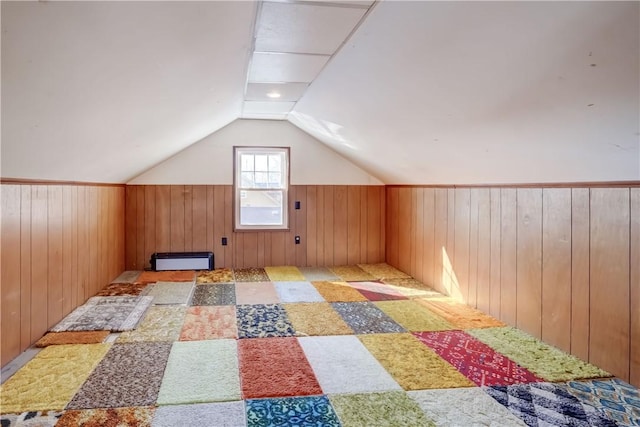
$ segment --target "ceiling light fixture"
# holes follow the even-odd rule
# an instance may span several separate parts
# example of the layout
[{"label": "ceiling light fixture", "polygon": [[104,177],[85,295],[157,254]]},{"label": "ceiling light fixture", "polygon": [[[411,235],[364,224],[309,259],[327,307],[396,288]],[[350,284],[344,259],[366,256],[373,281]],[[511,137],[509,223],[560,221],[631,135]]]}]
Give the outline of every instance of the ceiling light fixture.
[{"label": "ceiling light fixture", "polygon": [[273,91],[266,94],[268,98],[276,99],[281,97],[281,94],[277,92]]}]

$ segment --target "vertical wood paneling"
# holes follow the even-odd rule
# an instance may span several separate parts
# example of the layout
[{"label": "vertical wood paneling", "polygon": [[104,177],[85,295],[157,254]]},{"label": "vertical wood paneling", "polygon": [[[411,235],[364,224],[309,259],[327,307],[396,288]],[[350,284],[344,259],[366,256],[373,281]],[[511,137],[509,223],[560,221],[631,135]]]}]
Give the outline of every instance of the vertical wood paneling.
[{"label": "vertical wood paneling", "polygon": [[454,238],[453,253],[453,269],[456,285],[457,283],[457,295],[454,291],[453,296],[466,303],[469,303],[469,278],[470,234],[470,189],[461,188],[453,190],[454,204],[453,234]]},{"label": "vertical wood paneling", "polygon": [[424,189],[414,189],[414,198],[416,206],[415,217],[415,229],[413,234],[415,249],[415,257],[412,268],[414,277],[418,280],[424,282],[424,271],[423,267],[424,263],[424,245],[425,241],[423,237],[425,232],[424,227],[424,220],[425,216],[424,211]]},{"label": "vertical wood paneling", "polygon": [[591,192],[590,215],[591,220],[590,257],[590,348],[589,361],[626,380],[629,378],[629,364],[630,321],[629,304],[630,292],[629,282],[630,202],[630,190],[622,188],[611,189],[593,188]]},{"label": "vertical wood paneling", "polygon": [[307,230],[306,211],[308,207],[306,203],[307,195],[307,186],[297,186],[296,195],[296,200],[301,201],[301,209],[296,211],[295,217],[296,235],[299,235],[301,239],[301,243],[293,246],[295,250],[295,260],[293,261],[293,265],[300,266],[307,266],[307,251],[306,247],[309,243],[307,240]]},{"label": "vertical wood paneling", "polygon": [[231,243],[232,235],[225,236],[225,223],[224,211],[225,207],[224,188],[220,186],[213,187],[213,199],[212,203],[208,208],[208,223],[212,223],[215,246],[214,247],[214,255],[216,260],[216,264],[220,267],[226,267],[232,263],[230,259],[228,263],[225,257],[225,250],[230,246],[222,246],[221,242],[223,237],[227,237],[229,245]]},{"label": "vertical wood paneling", "polygon": [[589,360],[589,326],[590,304],[590,279],[589,275],[590,267],[590,190],[586,188],[572,188],[571,237],[572,254],[571,263],[571,292],[572,296],[571,313],[571,353],[584,360]]},{"label": "vertical wood paneling", "polygon": [[421,240],[424,240],[423,271],[423,283],[430,285],[434,285],[435,256],[434,247],[435,225],[435,191],[431,188],[426,188],[423,192],[423,205],[424,221],[423,232]]},{"label": "vertical wood paneling", "polygon": [[335,231],[334,224],[334,206],[335,186],[324,186],[324,216],[323,214],[324,221],[324,261],[323,265],[331,266],[332,265],[336,265],[336,261],[334,255],[334,235]]},{"label": "vertical wood paneling", "polygon": [[538,338],[541,338],[542,287],[542,189],[517,189],[517,245],[516,249],[517,257],[516,263],[517,267],[516,312],[517,326],[521,329]]},{"label": "vertical wood paneling", "polygon": [[137,228],[137,211],[138,213],[137,204],[138,199],[137,196],[137,186],[128,186],[126,189],[126,217],[125,221],[126,243],[126,258],[133,261],[130,267],[133,269],[142,269],[142,267],[137,265],[137,235],[138,237]]},{"label": "vertical wood paneling", "polygon": [[631,188],[630,209],[631,219],[630,240],[631,244],[630,251],[630,314],[631,318],[630,331],[631,340],[630,343],[630,380],[633,385],[640,386],[640,188]]},{"label": "vertical wood paneling", "polygon": [[334,263],[337,265],[344,265],[348,263],[348,254],[347,250],[348,246],[348,191],[347,186],[334,186],[334,221],[333,225],[334,229]]},{"label": "vertical wood paneling", "polygon": [[444,285],[445,267],[445,261],[448,262],[448,256],[446,252],[447,236],[447,218],[448,220],[447,211],[447,190],[439,188],[435,190],[435,213],[434,218],[435,222],[434,227],[434,288],[441,292],[445,291]]},{"label": "vertical wood paneling", "polygon": [[512,325],[516,325],[517,307],[517,197],[515,189],[501,189],[501,286],[501,293],[500,306],[501,320]]},{"label": "vertical wood paneling", "polygon": [[411,221],[412,191],[410,188],[400,188],[397,195],[398,205],[398,209],[395,213],[398,222],[397,229],[397,235],[392,237],[398,241],[397,258],[397,266],[402,272],[411,273]]},{"label": "vertical wood paneling", "polygon": [[501,189],[493,187],[490,191],[490,230],[491,234],[490,249],[490,290],[489,313],[497,318],[501,319],[501,262],[502,258],[501,247],[502,238],[501,234],[502,230],[501,220],[502,218],[501,205]]},{"label": "vertical wood paneling", "polygon": [[389,264],[399,269],[399,193],[400,189],[396,188],[388,188],[386,192],[387,220],[386,234],[387,244],[386,259]]},{"label": "vertical wood paneling", "polygon": [[417,219],[418,215],[417,210],[417,189],[413,188],[409,188],[410,193],[411,197],[410,209],[409,211],[410,213],[407,219],[410,224],[409,247],[409,253],[410,265],[408,273],[409,274],[414,277],[416,276],[415,272],[416,264],[416,252],[417,248],[416,245]]},{"label": "vertical wood paneling", "polygon": [[193,220],[192,243],[192,251],[205,251],[207,247],[207,187],[200,185],[194,185],[192,188],[192,216]]},{"label": "vertical wood paneling", "polygon": [[566,309],[571,306],[571,189],[565,188],[543,189],[543,223],[542,238],[543,242],[542,287],[542,340],[570,353],[571,347],[571,311]]},{"label": "vertical wood paneling", "polygon": [[[223,193],[223,203],[221,207],[224,214],[224,222],[223,235],[228,238],[229,242],[233,242],[233,194],[231,186],[219,186]],[[231,268],[233,267],[232,254],[232,247],[226,246],[224,247],[225,257],[225,267]]]},{"label": "vertical wood paneling", "polygon": [[136,215],[137,218],[136,223],[136,264],[140,269],[144,269],[148,263],[148,259],[145,255],[145,219],[146,207],[145,188],[141,186],[137,187],[136,198],[137,199],[136,206],[137,210]]},{"label": "vertical wood paneling", "polygon": [[381,258],[381,247],[384,251],[384,246],[381,240],[381,227],[382,219],[380,205],[380,201],[385,199],[384,187],[366,187],[367,195],[367,205],[366,209],[367,221],[367,247],[366,262],[371,263],[376,263],[384,261],[384,254]]},{"label": "vertical wood paneling", "polygon": [[144,221],[144,253],[147,264],[150,259],[150,254],[155,253],[156,243],[156,197],[156,190],[155,186],[145,186],[144,189],[145,200]]},{"label": "vertical wood paneling", "polygon": [[170,185],[170,200],[171,198],[170,209],[171,220],[170,225],[170,252],[181,252],[185,250],[184,220],[185,216],[184,186],[180,185]]},{"label": "vertical wood paneling", "polygon": [[360,262],[367,262],[368,252],[368,203],[369,205],[367,187],[363,186],[359,187],[361,204],[360,205],[360,213],[359,211],[360,219],[360,251],[359,258]]},{"label": "vertical wood paneling", "polygon": [[491,205],[490,190],[485,188],[471,190],[477,195],[478,210],[477,215],[478,217],[477,222],[478,226],[477,235],[477,288],[476,293],[477,297],[476,306],[481,310],[488,313],[490,312],[491,291]]},{"label": "vertical wood paneling", "polygon": [[184,250],[188,252],[193,251],[193,236],[194,232],[193,219],[193,195],[192,190],[193,186],[189,185],[185,185],[184,188]]},{"label": "vertical wood paneling", "polygon": [[360,202],[361,204],[359,187],[353,186],[348,186],[347,193],[347,264],[354,265],[360,258]]},{"label": "vertical wood paneling", "polygon": [[306,256],[308,266],[318,266],[318,252],[320,244],[317,238],[318,225],[317,222],[318,217],[317,212],[317,200],[318,188],[315,186],[310,186],[307,188],[306,207],[305,211],[306,217],[306,225],[307,241],[305,245],[307,253]]},{"label": "vertical wood paneling", "polygon": [[[1,280],[0,299],[2,305],[1,362],[4,365],[30,346],[44,334],[48,328],[56,323],[77,306],[84,303],[91,290],[101,288],[122,271],[124,258],[125,213],[124,208],[125,193],[123,188],[61,185],[6,185],[2,184],[2,214],[1,225],[2,253],[0,263]],[[116,236],[120,236],[121,245],[116,242]],[[122,200],[116,204],[118,196]]]}]

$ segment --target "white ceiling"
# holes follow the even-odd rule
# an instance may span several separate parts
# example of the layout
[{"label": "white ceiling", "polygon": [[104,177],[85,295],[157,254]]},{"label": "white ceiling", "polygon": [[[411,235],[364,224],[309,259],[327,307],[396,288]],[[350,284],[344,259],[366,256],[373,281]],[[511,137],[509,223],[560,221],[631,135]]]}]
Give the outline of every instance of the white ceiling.
[{"label": "white ceiling", "polygon": [[[365,14],[372,2],[267,2],[260,6],[254,2],[2,2],[2,177],[110,182],[125,182],[239,117],[269,117],[287,119],[386,183],[431,184],[640,180],[640,2],[378,2]],[[277,89],[283,95],[276,104],[263,95]],[[339,47],[353,28],[358,29]],[[260,9],[266,19],[256,19]]]}]

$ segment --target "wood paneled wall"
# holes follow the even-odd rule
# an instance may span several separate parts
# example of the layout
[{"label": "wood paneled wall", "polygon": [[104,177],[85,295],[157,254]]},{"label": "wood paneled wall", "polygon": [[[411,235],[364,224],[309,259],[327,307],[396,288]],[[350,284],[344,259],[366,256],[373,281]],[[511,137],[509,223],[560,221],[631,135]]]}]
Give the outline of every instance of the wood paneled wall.
[{"label": "wood paneled wall", "polygon": [[[290,230],[285,232],[233,232],[232,185],[145,185],[126,187],[126,269],[148,269],[151,254],[155,252],[184,251],[213,251],[215,258],[215,266],[234,268],[287,265],[314,266],[383,262],[385,255],[385,188],[381,186],[291,186],[289,195],[290,203]],[[301,210],[292,209],[295,201],[301,201]],[[293,238],[297,235],[301,237],[301,244],[296,245]],[[228,237],[228,246],[221,245],[222,237]]]},{"label": "wood paneled wall", "polygon": [[451,188],[387,187],[386,261],[426,283],[566,351],[591,362],[640,387],[640,187],[606,188]]},{"label": "wood paneled wall", "polygon": [[124,270],[124,186],[113,186],[2,184],[1,189],[1,327],[1,362],[3,366],[26,349],[72,310],[83,303]]}]

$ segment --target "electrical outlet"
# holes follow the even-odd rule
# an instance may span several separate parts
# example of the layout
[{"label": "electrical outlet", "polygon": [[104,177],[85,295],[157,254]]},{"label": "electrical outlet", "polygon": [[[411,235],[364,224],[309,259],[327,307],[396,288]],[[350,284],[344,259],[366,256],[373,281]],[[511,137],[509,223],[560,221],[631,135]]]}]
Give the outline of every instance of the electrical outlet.
[{"label": "electrical outlet", "polygon": [[222,246],[226,246],[227,244],[227,237],[222,237]]},{"label": "electrical outlet", "polygon": [[301,202],[299,201],[295,201],[295,208],[296,210],[300,210],[301,208]]},{"label": "electrical outlet", "polygon": [[295,236],[295,244],[300,244],[301,240],[300,236]]}]

